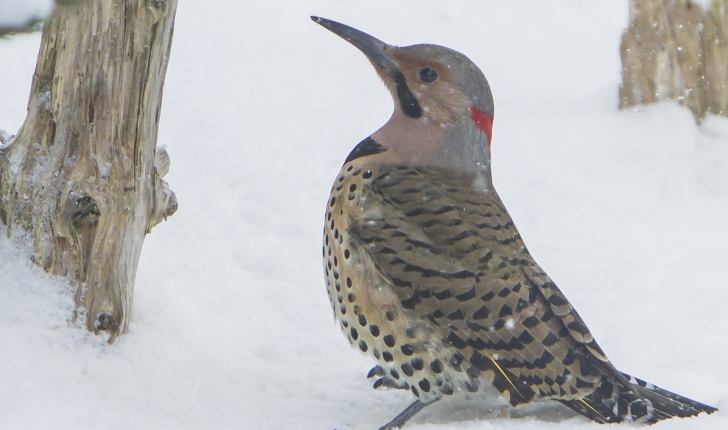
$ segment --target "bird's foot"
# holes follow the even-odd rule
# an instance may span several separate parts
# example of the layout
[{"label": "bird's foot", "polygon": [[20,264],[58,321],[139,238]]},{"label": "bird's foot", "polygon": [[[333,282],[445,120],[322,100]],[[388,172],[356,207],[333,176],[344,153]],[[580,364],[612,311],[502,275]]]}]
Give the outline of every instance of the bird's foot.
[{"label": "bird's foot", "polygon": [[378,364],[371,369],[367,375],[367,378],[372,378],[376,376],[379,376],[373,384],[373,388],[376,389],[382,387],[394,389],[403,389],[408,390],[410,387],[408,383],[404,381],[399,381],[386,374],[385,370]]},{"label": "bird's foot", "polygon": [[372,388],[377,389],[383,387],[394,389],[401,389],[408,390],[410,387],[408,383],[404,381],[398,381],[388,376],[383,376],[385,377],[378,378],[374,383]]},{"label": "bird's foot", "polygon": [[381,365],[376,365],[368,372],[367,377],[368,379],[373,377],[376,376],[383,376],[386,374],[384,370]]}]

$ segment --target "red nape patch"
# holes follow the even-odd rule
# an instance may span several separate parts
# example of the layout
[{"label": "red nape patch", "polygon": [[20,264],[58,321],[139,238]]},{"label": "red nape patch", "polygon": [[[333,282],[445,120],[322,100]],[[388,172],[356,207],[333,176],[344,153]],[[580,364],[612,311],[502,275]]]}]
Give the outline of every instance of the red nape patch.
[{"label": "red nape patch", "polygon": [[475,122],[476,126],[486,134],[488,138],[488,145],[490,148],[492,134],[493,118],[479,110],[474,107],[471,107],[471,119]]}]

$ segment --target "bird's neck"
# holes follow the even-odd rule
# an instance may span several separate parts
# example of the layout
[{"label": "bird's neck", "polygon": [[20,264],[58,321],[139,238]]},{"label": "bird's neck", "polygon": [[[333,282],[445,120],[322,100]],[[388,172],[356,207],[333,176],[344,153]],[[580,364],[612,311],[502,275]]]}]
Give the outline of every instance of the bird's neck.
[{"label": "bird's neck", "polygon": [[490,183],[490,154],[487,135],[469,118],[464,118],[460,121],[444,123],[430,119],[425,115],[417,119],[410,118],[399,109],[395,109],[393,115],[385,125],[373,134],[372,138],[388,149],[387,160],[392,163],[413,166],[430,166],[448,169],[456,173],[485,175]]}]

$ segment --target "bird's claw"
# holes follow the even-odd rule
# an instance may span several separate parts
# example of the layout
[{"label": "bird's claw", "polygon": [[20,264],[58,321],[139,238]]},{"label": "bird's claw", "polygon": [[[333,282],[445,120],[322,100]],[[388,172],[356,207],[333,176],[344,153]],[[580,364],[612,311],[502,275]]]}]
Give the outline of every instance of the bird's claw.
[{"label": "bird's claw", "polygon": [[376,365],[368,372],[367,377],[369,379],[378,376],[379,378],[374,382],[373,387],[375,389],[382,387],[394,389],[408,389],[410,388],[408,383],[404,381],[398,381],[391,377],[387,375],[383,367],[379,365]]},{"label": "bird's claw", "polygon": [[376,365],[368,372],[367,377],[368,379],[373,377],[376,376],[382,376],[386,375],[384,370],[380,365]]},{"label": "bird's claw", "polygon": [[403,389],[408,390],[410,387],[408,383],[404,381],[398,381],[389,376],[384,376],[379,378],[374,382],[373,387],[375,389],[379,389],[377,388],[384,387],[394,389]]}]

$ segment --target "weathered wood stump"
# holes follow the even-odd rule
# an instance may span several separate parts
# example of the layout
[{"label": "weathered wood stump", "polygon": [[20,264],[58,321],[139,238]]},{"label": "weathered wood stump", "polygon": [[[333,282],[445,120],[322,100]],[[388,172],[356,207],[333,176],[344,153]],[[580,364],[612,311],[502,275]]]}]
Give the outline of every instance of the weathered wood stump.
[{"label": "weathered wood stump", "polygon": [[707,113],[728,116],[728,17],[725,0],[713,0],[711,8],[707,12],[690,0],[630,0],[629,26],[623,34],[621,47],[622,69],[622,84],[620,88],[620,109],[674,98],[692,111],[699,124]]},{"label": "weathered wood stump", "polygon": [[0,220],[11,230],[22,229],[34,239],[35,262],[51,273],[67,277],[77,286],[76,301],[80,311],[87,315],[88,330],[109,332],[111,340],[127,331],[138,260],[145,236],[157,224],[177,210],[176,197],[163,179],[169,168],[169,159],[165,150],[156,146],[164,80],[170,51],[177,0],[105,0],[80,2],[70,7],[57,7],[43,29],[41,45],[29,100],[27,118],[16,136],[0,143]]}]

